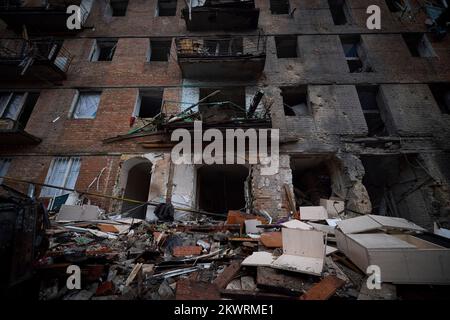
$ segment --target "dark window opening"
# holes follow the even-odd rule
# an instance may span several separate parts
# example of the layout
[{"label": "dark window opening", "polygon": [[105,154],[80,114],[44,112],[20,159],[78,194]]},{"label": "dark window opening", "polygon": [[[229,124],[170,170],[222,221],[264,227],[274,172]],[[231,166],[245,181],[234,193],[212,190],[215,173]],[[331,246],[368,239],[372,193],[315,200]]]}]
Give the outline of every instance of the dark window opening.
[{"label": "dark window opening", "polygon": [[357,86],[356,88],[360,102],[367,125],[369,133],[367,134],[370,136],[386,136],[387,132],[385,124],[381,114],[379,106],[379,102],[381,99],[379,93],[379,86]]},{"label": "dark window opening", "polygon": [[279,36],[275,37],[277,56],[279,58],[294,58],[298,57],[298,51],[297,36]]},{"label": "dark window opening", "polygon": [[142,118],[152,118],[158,115],[161,111],[162,104],[163,100],[163,89],[147,89],[145,90],[141,90],[139,95],[137,112],[136,113],[137,117]]},{"label": "dark window opening", "polygon": [[371,72],[373,71],[369,64],[367,62],[366,54],[363,48],[361,38],[358,34],[357,36],[351,35],[346,35],[344,36],[340,36],[340,40],[344,51],[345,56],[349,69],[350,73]]},{"label": "dark window opening", "polygon": [[271,14],[276,15],[285,14],[289,14],[290,7],[289,0],[270,0],[270,6]]},{"label": "dark window opening", "polygon": [[157,15],[158,16],[174,16],[176,15],[177,1],[175,0],[158,0]]},{"label": "dark window opening", "polygon": [[204,46],[207,51],[208,55],[221,56],[227,56],[238,55],[243,54],[243,37],[237,37],[230,39],[208,39],[204,40]]},{"label": "dark window opening", "polygon": [[405,218],[419,224],[423,225],[424,220],[423,217],[429,215],[426,211],[427,205],[423,196],[423,189],[419,186],[424,186],[429,178],[427,174],[422,168],[423,164],[420,163],[417,154],[409,154],[407,155],[364,155],[360,158],[365,170],[363,179],[363,183],[369,195],[372,208],[372,214]]},{"label": "dark window opening", "polygon": [[299,86],[297,87],[285,87],[281,88],[281,94],[283,101],[284,112],[286,116],[299,116],[310,115],[310,109],[309,111],[308,101],[307,86]]},{"label": "dark window opening", "polygon": [[450,83],[437,83],[435,84],[430,84],[429,86],[434,98],[440,109],[442,113],[446,114],[450,114]]},{"label": "dark window opening", "polygon": [[401,11],[401,7],[402,7],[399,0],[386,0],[386,3],[388,7],[391,12],[397,12]]},{"label": "dark window opening", "polygon": [[345,4],[345,0],[329,0],[328,2],[330,9],[333,21],[335,25],[345,25],[347,22],[346,9]]},{"label": "dark window opening", "polygon": [[150,48],[149,61],[168,61],[170,54],[171,45],[172,41],[170,40],[150,40]]},{"label": "dark window opening", "polygon": [[127,9],[129,0],[111,0],[110,3],[112,11],[112,16],[125,16],[126,14]]},{"label": "dark window opening", "polygon": [[199,99],[201,100],[218,90],[220,90],[220,92],[208,98],[199,105],[199,110],[203,121],[214,122],[226,121],[235,118],[241,118],[245,116],[246,112],[246,102],[245,87],[227,87],[223,88],[200,88],[199,93]]},{"label": "dark window opening", "polygon": [[249,173],[249,169],[242,165],[207,165],[197,169],[197,174],[198,208],[203,211],[226,214],[230,210],[239,210],[245,208],[246,204],[245,193],[245,186]]},{"label": "dark window opening", "polygon": [[109,40],[96,40],[96,43],[91,57],[91,61],[112,61],[117,45],[118,42],[117,39],[113,40],[107,39]]},{"label": "dark window opening", "polygon": [[35,92],[29,92],[22,108],[21,114],[20,115],[18,119],[19,125],[23,128],[25,128],[36,104],[40,94]]},{"label": "dark window opening", "polygon": [[421,33],[406,33],[401,35],[402,36],[410,52],[413,57],[435,57],[436,55],[429,40],[428,39],[425,34]]},{"label": "dark window opening", "polygon": [[300,157],[298,158],[292,158],[291,160],[292,180],[297,207],[304,206],[320,206],[320,199],[329,199],[332,195],[332,181],[330,172],[326,160],[320,157]]},{"label": "dark window opening", "polygon": [[[148,201],[151,177],[152,164],[148,161],[143,160],[145,162],[138,163],[128,170],[126,185],[124,193],[125,198],[144,202]],[[124,201],[122,205],[122,213],[129,212],[129,217],[141,218],[141,219],[145,218],[147,206],[143,206],[129,202]]]}]

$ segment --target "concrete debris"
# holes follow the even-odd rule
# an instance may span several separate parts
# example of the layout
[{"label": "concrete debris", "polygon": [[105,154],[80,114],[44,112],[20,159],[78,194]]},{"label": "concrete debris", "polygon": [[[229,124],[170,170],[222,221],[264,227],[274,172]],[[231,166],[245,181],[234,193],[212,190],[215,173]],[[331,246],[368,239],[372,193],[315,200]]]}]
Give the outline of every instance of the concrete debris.
[{"label": "concrete debris", "polygon": [[[447,239],[430,233],[424,233],[424,229],[404,219],[370,215],[348,218],[338,209],[335,215],[329,212],[341,202],[330,199],[333,207],[300,207],[299,219],[316,221],[303,222],[293,217],[275,220],[267,213],[266,218],[231,210],[225,221],[210,217],[198,217],[194,220],[178,221],[161,221],[151,224],[139,219],[121,217],[89,216],[87,220],[67,219],[68,215],[51,216],[49,227],[45,231],[49,246],[35,262],[35,273],[40,281],[40,300],[109,300],[150,299],[155,300],[184,299],[254,299],[319,300],[333,299],[388,300],[397,299],[396,283],[448,284],[448,262],[449,252]],[[381,290],[369,290],[367,267],[374,264],[383,267]],[[82,276],[81,287],[75,290],[66,288],[67,268],[71,265],[79,266]],[[434,236],[440,239],[439,244],[433,242]],[[403,266],[408,266],[409,272],[404,272]]]}]

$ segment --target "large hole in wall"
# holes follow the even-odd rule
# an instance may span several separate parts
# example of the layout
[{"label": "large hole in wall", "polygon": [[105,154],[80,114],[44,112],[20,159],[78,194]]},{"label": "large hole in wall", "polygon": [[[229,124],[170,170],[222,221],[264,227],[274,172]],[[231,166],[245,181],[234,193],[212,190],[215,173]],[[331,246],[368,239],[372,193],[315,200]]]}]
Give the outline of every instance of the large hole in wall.
[{"label": "large hole in wall", "polygon": [[417,155],[412,154],[408,155],[364,155],[360,157],[365,170],[365,174],[363,179],[363,183],[368,192],[372,206],[372,214],[406,218],[422,226],[427,227],[430,222],[429,210],[430,206],[426,197],[427,186],[434,182],[424,169],[424,167]]},{"label": "large hole in wall", "polygon": [[332,196],[332,179],[329,165],[331,160],[327,158],[319,156],[312,156],[310,157],[305,157],[291,158],[292,182],[293,184],[297,207],[304,206],[319,206],[321,198],[328,199]]},{"label": "large hole in wall", "polygon": [[[143,202],[147,202],[149,193],[151,178],[152,163],[148,160],[144,158],[132,158],[132,159],[125,161],[122,167],[122,171],[121,182],[124,187],[124,198]],[[121,213],[129,212],[128,216],[145,219],[147,207],[124,201],[122,205]]]},{"label": "large hole in wall", "polygon": [[249,174],[249,169],[243,165],[207,165],[200,167],[197,171],[197,191],[198,209],[214,213],[226,213],[230,210],[237,210],[242,209],[246,206],[245,189],[246,180]]}]

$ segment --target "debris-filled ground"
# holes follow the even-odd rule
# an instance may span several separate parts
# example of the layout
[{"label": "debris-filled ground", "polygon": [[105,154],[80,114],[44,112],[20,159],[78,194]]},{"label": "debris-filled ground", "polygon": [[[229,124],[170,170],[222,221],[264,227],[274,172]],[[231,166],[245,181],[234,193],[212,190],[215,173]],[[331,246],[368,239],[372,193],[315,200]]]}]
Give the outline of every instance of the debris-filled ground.
[{"label": "debris-filled ground", "polygon": [[[42,208],[39,224],[47,224],[44,237],[49,241],[41,241],[41,251],[36,253],[37,258],[33,263],[33,277],[39,288],[39,299],[44,300],[165,300],[169,299],[190,300],[247,299],[318,300],[336,299],[353,300],[389,300],[432,297],[445,298],[448,294],[449,272],[450,240],[428,232],[405,219],[371,215],[348,217],[340,210],[344,202],[333,200],[322,200],[323,206],[303,207],[291,217],[274,222],[267,212],[252,214],[236,211],[229,211],[225,221],[193,213],[176,220],[169,213],[162,222],[150,223],[142,219],[120,216],[109,216],[97,207],[89,205],[78,206],[62,205],[56,214],[46,212],[41,205],[20,195],[5,201],[23,208],[25,203]],[[80,284],[71,276],[74,266],[81,271]],[[159,212],[173,212],[170,204],[162,204]],[[381,283],[375,271],[369,269],[377,265],[385,282]]]}]

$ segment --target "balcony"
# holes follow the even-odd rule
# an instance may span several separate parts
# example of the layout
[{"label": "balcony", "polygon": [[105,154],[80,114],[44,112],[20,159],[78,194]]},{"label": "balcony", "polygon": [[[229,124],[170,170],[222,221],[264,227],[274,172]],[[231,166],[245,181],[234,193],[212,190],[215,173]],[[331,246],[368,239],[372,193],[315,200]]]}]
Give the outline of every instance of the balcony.
[{"label": "balcony", "polygon": [[266,55],[265,51],[266,43],[266,36],[247,36],[245,37],[233,37],[213,38],[209,37],[199,38],[180,38],[176,39],[178,61],[184,78],[188,79],[205,80],[234,80],[249,80],[259,78],[264,69]]},{"label": "balcony", "polygon": [[11,119],[7,119],[1,118],[0,121],[0,145],[31,145],[40,143],[41,139],[30,134],[26,132],[20,122]]},{"label": "balcony", "polygon": [[222,30],[226,31],[235,30],[247,30],[256,29],[258,26],[259,12],[259,8],[255,8],[255,4],[254,0],[239,1],[233,0],[214,0],[206,1],[199,0],[195,1],[192,1],[192,6],[190,10],[189,7],[182,9],[182,15],[186,23],[187,30],[192,31],[201,31]]},{"label": "balcony", "polygon": [[[27,26],[27,31],[29,35],[68,35],[77,33],[83,30],[83,26],[89,14],[92,4],[92,0],[48,0],[34,1],[6,0],[0,0],[0,18],[13,30],[19,33],[23,31],[23,26]],[[67,28],[67,21],[70,16],[66,11],[69,5],[76,5],[81,7],[81,29],[75,29],[71,30]]]},{"label": "balcony", "polygon": [[0,72],[4,77],[4,79],[13,80],[21,79],[56,82],[66,79],[66,73],[72,60],[72,56],[62,45],[62,41],[40,40],[27,41],[22,39],[2,39],[0,42]]}]

